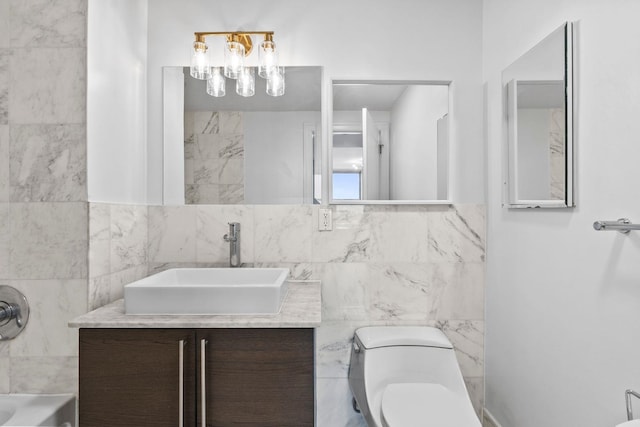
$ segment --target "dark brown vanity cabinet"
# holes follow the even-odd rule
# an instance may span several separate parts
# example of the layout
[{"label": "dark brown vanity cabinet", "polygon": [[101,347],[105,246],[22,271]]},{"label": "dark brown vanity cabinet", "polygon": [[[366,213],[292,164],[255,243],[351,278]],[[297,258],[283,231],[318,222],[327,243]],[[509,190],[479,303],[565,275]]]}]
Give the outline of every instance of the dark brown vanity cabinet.
[{"label": "dark brown vanity cabinet", "polygon": [[80,374],[79,397],[79,419],[81,427],[129,426],[208,427],[251,426],[270,427],[301,427],[314,425],[314,329],[250,329],[80,329],[79,369]]}]

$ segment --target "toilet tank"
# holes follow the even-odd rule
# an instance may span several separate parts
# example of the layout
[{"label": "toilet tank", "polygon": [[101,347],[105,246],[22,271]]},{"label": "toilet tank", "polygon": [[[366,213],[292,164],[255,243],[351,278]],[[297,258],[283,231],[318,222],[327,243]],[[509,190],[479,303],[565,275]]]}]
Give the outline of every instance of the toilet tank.
[{"label": "toilet tank", "polygon": [[[380,413],[382,393],[388,384],[397,383],[411,383],[420,382],[441,384],[454,392],[467,394],[467,392],[452,345],[440,329],[426,327],[396,327],[385,326],[360,328],[355,332],[349,372],[349,383],[353,393],[358,399],[361,410],[366,419],[370,412],[376,415]],[[361,402],[366,395],[366,406]]]}]

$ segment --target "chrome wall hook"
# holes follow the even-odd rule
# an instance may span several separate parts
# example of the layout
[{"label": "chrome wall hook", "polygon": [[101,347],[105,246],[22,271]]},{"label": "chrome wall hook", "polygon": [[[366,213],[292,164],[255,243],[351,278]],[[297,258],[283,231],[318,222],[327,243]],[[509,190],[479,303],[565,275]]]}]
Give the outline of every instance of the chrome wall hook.
[{"label": "chrome wall hook", "polygon": [[21,292],[10,286],[4,285],[0,285],[0,341],[11,340],[21,333],[27,324],[29,317],[29,306],[26,298]]}]

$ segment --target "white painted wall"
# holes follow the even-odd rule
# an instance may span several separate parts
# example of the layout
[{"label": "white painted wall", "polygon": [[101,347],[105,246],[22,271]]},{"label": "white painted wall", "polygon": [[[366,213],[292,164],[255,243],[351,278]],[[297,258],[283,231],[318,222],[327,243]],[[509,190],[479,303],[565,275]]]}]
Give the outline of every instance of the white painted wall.
[{"label": "white painted wall", "polygon": [[437,123],[448,111],[448,87],[440,85],[430,86],[411,86],[401,95],[393,106],[391,112],[390,175],[390,194],[392,199],[399,200],[437,200],[437,175],[438,164],[437,141],[438,132]]},{"label": "white painted wall", "polygon": [[314,124],[319,131],[321,127],[321,112],[309,112],[243,112],[244,139],[245,203],[250,204],[302,204],[304,193],[304,173],[311,175],[313,166],[311,162],[312,157],[307,156],[308,164],[304,165],[305,149],[312,150],[312,146],[304,147],[304,124]]},{"label": "white painted wall", "polygon": [[[639,2],[624,0],[484,0],[483,73],[487,98],[488,253],[486,303],[486,406],[504,427],[612,426],[626,419],[623,396],[626,388],[640,389],[640,342],[637,338],[640,306],[640,233],[634,232],[627,236],[614,232],[594,232],[591,224],[598,219],[616,219],[624,215],[640,223],[639,169],[640,53]],[[577,20],[577,127],[576,132],[577,208],[558,210],[508,210],[501,207],[502,185],[501,71],[527,50],[566,20]]]},{"label": "white painted wall", "polygon": [[[367,0],[307,2],[292,0],[246,0],[240,8],[237,1],[223,0],[212,3],[206,0],[153,0],[149,5],[149,73],[148,92],[149,126],[149,195],[152,203],[160,203],[162,192],[162,122],[161,67],[167,65],[187,65],[194,31],[253,30],[267,29],[275,31],[275,40],[281,50],[281,62],[287,65],[320,65],[325,67],[325,98],[328,94],[330,79],[389,79],[452,80],[454,84],[452,123],[454,145],[452,149],[454,182],[453,189],[454,200],[467,203],[482,202],[484,198],[482,181],[483,171],[481,135],[482,121],[480,112],[482,107],[481,76],[481,3],[476,0],[433,0],[418,2],[407,0],[381,0],[373,8]],[[414,44],[399,43],[398,34],[405,40],[419,41],[419,48]]]},{"label": "white painted wall", "polygon": [[146,148],[147,124],[147,0],[90,0],[88,4],[87,77],[87,115],[88,197],[91,202],[147,203],[147,152]]}]

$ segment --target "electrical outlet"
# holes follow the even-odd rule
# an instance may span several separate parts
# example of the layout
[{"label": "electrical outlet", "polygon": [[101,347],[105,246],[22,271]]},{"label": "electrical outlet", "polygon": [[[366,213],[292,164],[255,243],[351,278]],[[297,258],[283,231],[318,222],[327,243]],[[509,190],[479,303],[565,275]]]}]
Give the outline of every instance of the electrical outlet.
[{"label": "electrical outlet", "polygon": [[323,231],[328,231],[332,230],[332,213],[331,209],[326,208],[328,209],[319,209],[319,219],[318,230]]}]

